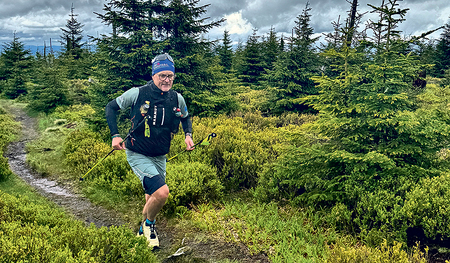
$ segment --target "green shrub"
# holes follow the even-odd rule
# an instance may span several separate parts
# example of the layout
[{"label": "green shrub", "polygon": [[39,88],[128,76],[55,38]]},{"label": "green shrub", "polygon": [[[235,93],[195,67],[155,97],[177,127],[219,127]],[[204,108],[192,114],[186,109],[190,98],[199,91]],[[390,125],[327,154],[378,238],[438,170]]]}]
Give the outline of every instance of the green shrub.
[{"label": "green shrub", "polygon": [[75,104],[77,105],[65,106],[60,106],[55,109],[55,111],[54,115],[58,118],[66,119],[70,122],[75,122],[80,123],[85,122],[88,118],[92,117],[95,113],[94,109],[89,105]]},{"label": "green shrub", "polygon": [[[196,143],[205,138],[212,132],[217,134],[216,138],[211,139],[210,146],[198,145],[195,150],[178,155],[170,162],[177,162],[181,160],[187,160],[205,163],[215,167],[221,181],[228,190],[238,190],[244,188],[248,189],[256,186],[264,166],[273,162],[278,158],[286,145],[293,144],[305,144],[305,137],[298,126],[311,121],[316,118],[312,115],[287,114],[280,117],[264,117],[256,112],[234,117],[220,116],[213,118],[193,119],[194,141]],[[181,152],[185,149],[183,134],[179,134],[174,137],[169,158]]]},{"label": "green shrub", "polygon": [[199,120],[193,131],[212,131],[217,134],[210,146],[206,147],[204,151],[195,160],[206,162],[214,166],[217,170],[221,180],[227,188],[235,190],[242,188],[250,188],[256,186],[258,179],[258,174],[265,163],[272,162],[278,154],[276,146],[284,140],[277,131],[275,127],[265,121],[263,117],[259,116],[259,125],[252,121],[245,123],[244,119],[255,120],[256,116],[228,118],[224,116],[220,116],[215,118],[206,118]]},{"label": "green shrub", "polygon": [[20,124],[14,121],[12,117],[6,113],[8,112],[1,107],[0,108],[0,150],[2,150],[3,151],[7,144],[15,139],[20,129]]},{"label": "green shrub", "polygon": [[361,262],[368,263],[389,263],[393,262],[400,263],[427,263],[427,252],[423,253],[416,245],[409,254],[402,249],[402,243],[395,242],[393,246],[389,246],[386,241],[383,241],[379,247],[375,248],[369,247],[365,245],[351,246],[346,246],[342,244],[335,244],[331,250],[330,248],[329,254],[325,262],[330,263],[357,263]]},{"label": "green shrub", "polygon": [[167,169],[166,182],[170,190],[170,198],[166,207],[167,209],[172,210],[179,206],[187,206],[193,204],[197,204],[210,201],[219,200],[222,196],[223,187],[218,177],[215,169],[209,165],[197,162],[182,162],[180,163],[168,164]]},{"label": "green shrub", "polygon": [[419,227],[423,229],[427,237],[434,239],[440,237],[450,237],[450,174],[445,174],[441,176],[432,178],[425,178],[410,191],[406,194],[405,203],[401,210],[401,211],[405,216],[412,226]]},{"label": "green shrub", "polygon": [[72,103],[73,104],[86,104],[90,102],[90,100],[88,94],[89,80],[85,79],[70,79],[72,80],[68,80],[68,98]]},{"label": "green shrub", "polygon": [[401,211],[404,203],[403,198],[395,191],[385,189],[381,189],[373,192],[368,192],[362,195],[360,200],[354,210],[355,217],[354,221],[361,232],[361,236],[366,243],[372,246],[380,244],[383,240],[387,240],[390,242],[393,240],[399,240],[406,241],[406,235],[407,223],[404,215]]},{"label": "green shrub", "polygon": [[109,147],[99,139],[99,135],[91,131],[85,129],[83,130],[77,130],[70,133],[67,137],[64,143],[63,153],[65,157],[65,161],[69,168],[76,174],[84,174],[111,150]]},{"label": "green shrub", "polygon": [[112,192],[119,196],[141,196],[144,194],[142,186],[137,176],[133,172],[127,161],[125,151],[114,151],[113,154],[108,157],[100,163],[91,171],[87,177],[90,184]]},{"label": "green shrub", "polygon": [[354,217],[353,215],[353,211],[345,205],[341,203],[337,203],[332,209],[319,212],[328,226],[338,229],[342,232],[348,234],[352,234],[356,233],[355,229],[355,225],[353,221]]},{"label": "green shrub", "polygon": [[19,198],[0,192],[0,233],[0,262],[156,262],[156,258],[148,248],[145,238],[138,238],[127,226],[104,228],[97,229],[93,224],[86,228],[81,221],[77,221],[69,218],[62,212],[41,204],[36,204],[28,198],[24,197]]},{"label": "green shrub", "polygon": [[69,134],[66,140],[64,146],[65,163],[72,169],[72,173],[78,177],[85,176],[90,185],[102,188],[121,196],[124,195],[131,196],[143,194],[142,187],[137,178],[132,171],[126,159],[125,151],[115,151],[104,160],[105,156],[111,151],[111,147],[99,139],[99,135],[89,130],[77,130]]},{"label": "green shrub", "polygon": [[259,90],[251,89],[250,87],[242,86],[240,87],[241,91],[237,96],[239,103],[241,109],[246,112],[250,112],[257,111],[262,109],[264,105],[268,103],[268,97],[269,93],[265,90]]}]

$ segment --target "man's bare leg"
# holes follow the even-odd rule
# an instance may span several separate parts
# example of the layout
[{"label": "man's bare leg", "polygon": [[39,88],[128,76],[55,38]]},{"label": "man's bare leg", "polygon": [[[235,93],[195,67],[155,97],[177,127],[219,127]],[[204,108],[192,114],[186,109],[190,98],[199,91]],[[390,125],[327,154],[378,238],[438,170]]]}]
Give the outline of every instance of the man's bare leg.
[{"label": "man's bare leg", "polygon": [[144,220],[149,219],[150,221],[154,221],[158,212],[161,210],[165,203],[169,195],[169,189],[167,185],[163,185],[151,195],[145,194],[146,202],[146,203],[143,209],[143,216]]},{"label": "man's bare leg", "polygon": [[143,232],[139,231],[148,239],[150,247],[159,247],[159,241],[156,230],[155,226],[154,221],[158,212],[162,209],[167,199],[169,194],[169,190],[167,185],[163,185],[151,195],[145,194],[146,202],[143,211],[143,217],[144,221],[141,226]]}]

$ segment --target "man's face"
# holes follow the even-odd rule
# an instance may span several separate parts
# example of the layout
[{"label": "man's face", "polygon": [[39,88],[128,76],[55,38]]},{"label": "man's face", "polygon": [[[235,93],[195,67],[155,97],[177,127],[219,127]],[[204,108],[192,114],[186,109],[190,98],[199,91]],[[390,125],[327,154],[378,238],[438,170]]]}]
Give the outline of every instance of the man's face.
[{"label": "man's face", "polygon": [[174,73],[171,71],[162,71],[152,76],[153,81],[156,86],[161,90],[164,91],[168,91],[172,88],[174,77]]}]

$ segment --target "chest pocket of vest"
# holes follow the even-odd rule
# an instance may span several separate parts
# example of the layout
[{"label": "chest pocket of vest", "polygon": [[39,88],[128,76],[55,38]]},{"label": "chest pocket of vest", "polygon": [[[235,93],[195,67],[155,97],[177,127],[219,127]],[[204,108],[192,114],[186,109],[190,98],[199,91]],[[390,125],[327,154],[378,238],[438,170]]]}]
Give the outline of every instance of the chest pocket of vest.
[{"label": "chest pocket of vest", "polygon": [[155,127],[159,127],[163,126],[166,127],[170,127],[173,122],[174,114],[171,109],[167,108],[162,105],[153,105],[152,107],[151,105],[152,111],[150,116],[151,118],[149,121],[149,125]]}]

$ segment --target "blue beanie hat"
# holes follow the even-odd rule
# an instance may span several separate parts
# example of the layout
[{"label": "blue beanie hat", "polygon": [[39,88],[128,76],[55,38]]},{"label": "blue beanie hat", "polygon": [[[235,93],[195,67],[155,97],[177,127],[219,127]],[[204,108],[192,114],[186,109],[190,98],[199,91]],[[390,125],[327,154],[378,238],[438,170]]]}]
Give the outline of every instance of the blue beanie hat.
[{"label": "blue beanie hat", "polygon": [[175,72],[175,68],[174,63],[172,58],[169,54],[165,53],[155,57],[152,61],[152,76],[162,71],[172,71],[174,74]]}]

